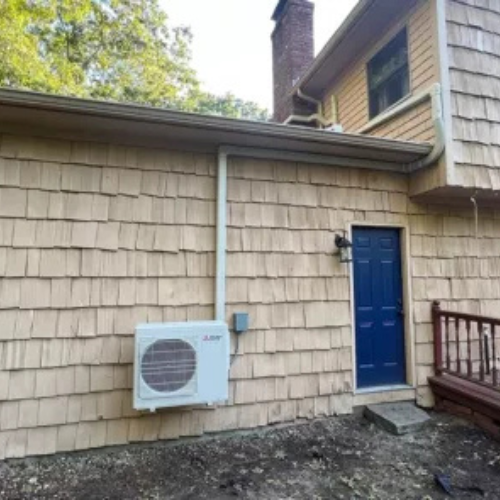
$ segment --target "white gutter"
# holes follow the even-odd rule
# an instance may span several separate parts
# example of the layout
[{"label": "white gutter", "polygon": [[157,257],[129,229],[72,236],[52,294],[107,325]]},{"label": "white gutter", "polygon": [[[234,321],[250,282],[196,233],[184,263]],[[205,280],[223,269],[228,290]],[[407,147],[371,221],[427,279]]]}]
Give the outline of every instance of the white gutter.
[{"label": "white gutter", "polygon": [[421,160],[406,165],[406,172],[411,173],[432,165],[440,159],[446,147],[446,138],[443,107],[442,89],[440,83],[435,83],[427,90],[410,98],[406,99],[372,120],[358,131],[361,134],[366,134],[423,103],[430,100],[432,108],[432,117],[435,133],[435,141],[434,146],[430,154]]},{"label": "white gutter", "polygon": [[[369,157],[376,154],[387,161],[393,161],[394,156],[407,156],[406,162],[429,153],[428,144],[349,134],[327,132],[313,128],[288,126],[266,122],[249,121],[215,116],[209,116],[141,106],[33,93],[24,91],[5,90],[0,87],[0,124],[12,127],[12,123],[24,130],[28,127],[43,130],[43,134],[53,133],[71,135],[76,140],[97,140],[103,142],[117,139],[119,130],[121,143],[133,142],[139,136],[148,137],[148,147],[155,141],[164,148],[166,136],[178,148],[196,142],[200,144],[200,151],[213,153],[221,144],[230,143],[247,147],[283,149],[289,151],[304,151],[314,154],[335,154],[336,148],[341,148],[346,156],[355,157],[358,151],[368,152]],[[121,132],[126,129],[126,136]]]}]

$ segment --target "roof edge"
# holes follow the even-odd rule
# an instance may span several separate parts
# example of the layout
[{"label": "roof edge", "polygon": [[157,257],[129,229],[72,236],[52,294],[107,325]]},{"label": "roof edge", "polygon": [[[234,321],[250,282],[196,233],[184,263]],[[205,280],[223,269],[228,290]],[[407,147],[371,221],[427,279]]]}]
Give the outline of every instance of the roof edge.
[{"label": "roof edge", "polygon": [[407,153],[425,157],[431,149],[431,144],[374,137],[356,134],[337,133],[267,122],[262,122],[191,113],[137,105],[93,100],[0,88],[0,105],[29,109],[127,121],[154,124],[193,129],[203,129],[222,132],[247,134],[253,136],[262,136],[280,139],[287,139],[310,143],[344,146],[383,151]]},{"label": "roof edge", "polygon": [[341,42],[349,32],[354,28],[356,24],[367,11],[375,4],[376,0],[359,0],[355,6],[344,21],[328,41],[320,52],[316,57],[311,65],[306,72],[300,79],[290,93],[294,94],[297,90],[301,88],[311,80],[324,63],[326,59],[330,54]]},{"label": "roof edge", "polygon": [[281,12],[284,8],[288,0],[280,0],[276,7],[275,8],[272,15],[271,20],[276,21],[277,21],[280,16]]}]

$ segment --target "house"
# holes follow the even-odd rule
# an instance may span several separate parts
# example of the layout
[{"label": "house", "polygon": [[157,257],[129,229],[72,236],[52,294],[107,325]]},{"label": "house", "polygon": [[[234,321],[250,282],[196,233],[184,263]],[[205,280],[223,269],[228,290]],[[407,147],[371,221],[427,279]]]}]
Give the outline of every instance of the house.
[{"label": "house", "polygon": [[[351,413],[354,407],[373,402],[412,400],[425,407],[434,404],[427,378],[435,373],[431,303],[437,299],[449,310],[495,315],[500,303],[500,246],[499,173],[500,81],[499,72],[500,6],[493,0],[361,0],[321,53],[313,58],[312,4],[307,0],[280,0],[274,14],[275,120],[282,123],[258,123],[0,89],[0,458],[21,457],[263,426],[297,419]],[[233,312],[248,312],[251,329],[232,344],[234,357],[230,372],[230,400],[218,406],[169,409],[152,414],[134,411],[132,404],[134,333],[137,323],[220,319],[231,324]],[[335,241],[352,241],[353,264],[341,262]]]}]

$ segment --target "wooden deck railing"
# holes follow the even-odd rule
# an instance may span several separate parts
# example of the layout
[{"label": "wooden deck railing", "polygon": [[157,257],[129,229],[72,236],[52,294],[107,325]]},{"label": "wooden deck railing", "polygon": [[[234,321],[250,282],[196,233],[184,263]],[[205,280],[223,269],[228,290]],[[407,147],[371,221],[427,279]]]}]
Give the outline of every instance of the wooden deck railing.
[{"label": "wooden deck railing", "polygon": [[473,381],[489,387],[493,387],[500,390],[500,319],[489,317],[446,311],[442,310],[439,302],[434,302],[432,310],[434,337],[435,363],[436,375],[446,373]]}]

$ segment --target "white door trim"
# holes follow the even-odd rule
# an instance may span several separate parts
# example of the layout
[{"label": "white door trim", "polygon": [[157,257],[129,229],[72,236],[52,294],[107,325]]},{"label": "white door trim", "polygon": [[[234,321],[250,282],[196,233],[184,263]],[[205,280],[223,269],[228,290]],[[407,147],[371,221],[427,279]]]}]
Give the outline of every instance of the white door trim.
[{"label": "white door trim", "polygon": [[[349,239],[353,242],[353,229],[357,227],[369,227],[378,228],[399,229],[401,234],[401,253],[403,297],[405,315],[404,328],[406,363],[406,376],[407,388],[416,388],[417,384],[416,371],[416,352],[415,337],[413,315],[413,307],[411,271],[411,247],[410,230],[408,224],[373,223],[366,221],[354,221],[348,224],[348,229]],[[349,265],[350,300],[351,318],[352,352],[352,359],[353,393],[358,393],[356,369],[357,364],[356,355],[356,331],[353,263],[352,261]],[[386,390],[383,386],[377,389],[382,393]],[[372,389],[376,392],[377,388]]]}]

